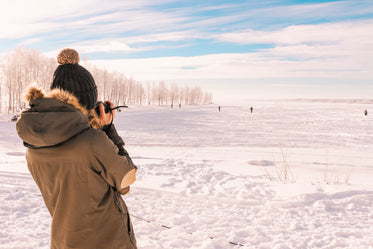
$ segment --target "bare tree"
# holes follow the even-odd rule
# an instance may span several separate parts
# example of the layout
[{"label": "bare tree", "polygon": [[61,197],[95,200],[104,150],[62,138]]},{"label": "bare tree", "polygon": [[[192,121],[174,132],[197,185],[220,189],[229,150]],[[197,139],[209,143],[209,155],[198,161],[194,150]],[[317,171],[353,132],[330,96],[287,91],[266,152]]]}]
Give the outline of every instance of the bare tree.
[{"label": "bare tree", "polygon": [[185,105],[189,105],[190,103],[190,98],[191,100],[190,95],[190,90],[188,86],[186,84],[184,87],[184,103]]},{"label": "bare tree", "polygon": [[25,107],[25,104],[23,100],[23,92],[26,86],[34,83],[44,88],[50,85],[54,71],[56,67],[57,63],[49,58],[41,54],[40,50],[29,49],[20,47],[16,47],[14,51],[6,56],[4,60],[4,64],[1,65],[1,83],[0,83],[2,90],[0,95],[1,97],[1,102],[3,102],[4,98],[8,98],[8,104],[6,102],[7,112],[16,112]]},{"label": "bare tree", "polygon": [[158,85],[159,91],[159,105],[167,104],[167,93],[168,91],[164,81],[159,81]]},{"label": "bare tree", "polygon": [[170,94],[171,106],[173,106],[175,101],[177,101],[179,93],[179,88],[178,86],[174,81],[171,85]]},{"label": "bare tree", "polygon": [[201,103],[206,104],[210,104],[212,101],[212,94],[206,91],[205,90],[204,95],[203,102]]},{"label": "bare tree", "polygon": [[146,91],[147,98],[147,102],[149,106],[151,103],[152,96],[151,95],[151,86],[149,80],[147,83],[147,93]]}]

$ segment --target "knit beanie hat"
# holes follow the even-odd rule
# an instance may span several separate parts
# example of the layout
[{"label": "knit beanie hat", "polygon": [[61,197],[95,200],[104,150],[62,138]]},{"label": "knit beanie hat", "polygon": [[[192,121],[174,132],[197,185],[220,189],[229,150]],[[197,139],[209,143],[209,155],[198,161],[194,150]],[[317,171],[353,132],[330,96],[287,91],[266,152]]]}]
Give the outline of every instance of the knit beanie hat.
[{"label": "knit beanie hat", "polygon": [[93,78],[89,71],[85,69],[85,68],[78,64],[80,60],[78,52],[72,49],[67,48],[62,50],[57,57],[57,62],[60,64],[55,71],[53,77],[53,81],[50,89],[59,88],[63,90],[67,91],[71,93],[78,98],[81,105],[85,107],[89,110],[93,109],[97,100],[97,87]]}]

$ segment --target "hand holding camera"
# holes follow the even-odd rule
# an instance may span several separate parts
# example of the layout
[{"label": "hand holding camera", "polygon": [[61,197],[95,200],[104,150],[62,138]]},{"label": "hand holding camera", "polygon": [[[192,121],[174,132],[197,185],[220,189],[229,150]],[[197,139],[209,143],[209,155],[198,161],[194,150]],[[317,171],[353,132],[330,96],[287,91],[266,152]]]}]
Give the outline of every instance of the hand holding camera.
[{"label": "hand holding camera", "polygon": [[113,121],[115,117],[116,111],[112,102],[108,101],[102,102],[100,101],[96,103],[96,105],[95,110],[101,121],[102,125],[110,125]]},{"label": "hand holding camera", "polygon": [[114,117],[115,119],[116,110],[121,111],[119,108],[128,108],[128,106],[118,106],[114,107],[113,103],[109,101],[102,102],[100,101],[96,103],[95,110],[100,119],[103,126],[102,130],[106,133],[106,134],[113,142],[118,148],[119,150],[118,154],[122,156],[128,156],[128,152],[123,148],[124,144],[125,144],[122,138],[119,136],[113,123]]},{"label": "hand holding camera", "polygon": [[111,125],[115,117],[116,111],[117,108],[120,113],[121,109],[119,108],[128,108],[128,106],[124,105],[114,107],[114,105],[112,102],[108,101],[102,102],[103,101],[99,101],[96,103],[95,110],[101,121],[103,125]]}]

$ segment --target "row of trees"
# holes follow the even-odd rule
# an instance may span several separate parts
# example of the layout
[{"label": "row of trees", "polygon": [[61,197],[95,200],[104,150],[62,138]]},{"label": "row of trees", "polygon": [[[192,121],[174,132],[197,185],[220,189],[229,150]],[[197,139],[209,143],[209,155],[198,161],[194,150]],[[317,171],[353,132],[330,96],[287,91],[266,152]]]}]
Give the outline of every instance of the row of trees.
[{"label": "row of trees", "polygon": [[142,105],[146,104],[151,105],[175,105],[182,104],[186,105],[207,104],[212,101],[212,94],[203,90],[198,86],[190,87],[187,85],[181,86],[176,83],[167,84],[163,81],[142,83],[131,78],[127,78],[125,74],[117,72],[109,73],[106,69],[104,70],[100,69],[93,65],[88,64],[86,67],[92,74],[98,87],[99,93],[101,99],[110,100],[116,104],[138,105]]},{"label": "row of trees", "polygon": [[38,83],[39,87],[47,88],[51,81],[52,76],[56,66],[56,61],[43,55],[37,50],[30,50],[23,48],[16,48],[13,52],[1,60],[2,64],[0,64],[0,112],[15,112],[24,107],[23,96],[24,90],[30,83]]},{"label": "row of trees", "polygon": [[[125,77],[125,74],[117,72],[110,72],[105,69],[98,68],[85,62],[86,67],[92,74],[98,87],[99,95],[99,99],[105,100],[109,100],[118,105],[185,105],[206,104],[212,102],[212,94],[204,91],[198,86],[191,87],[187,85],[182,86],[176,83],[167,84],[163,81],[142,83],[132,78]],[[26,107],[26,104],[23,99],[24,90],[28,85],[33,84],[48,90],[53,78],[53,73],[58,65],[55,59],[43,55],[39,50],[24,48],[15,48],[13,52],[5,57],[0,65],[0,112],[15,113]]]}]

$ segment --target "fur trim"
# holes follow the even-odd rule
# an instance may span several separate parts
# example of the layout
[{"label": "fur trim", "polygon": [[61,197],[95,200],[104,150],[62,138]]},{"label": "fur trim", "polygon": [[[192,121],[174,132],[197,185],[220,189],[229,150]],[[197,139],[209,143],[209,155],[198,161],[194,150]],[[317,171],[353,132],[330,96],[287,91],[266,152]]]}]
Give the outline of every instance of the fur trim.
[{"label": "fur trim", "polygon": [[44,93],[43,95],[42,89],[37,89],[36,87],[32,86],[30,86],[27,90],[25,97],[26,101],[29,102],[32,100],[40,98],[44,98]]},{"label": "fur trim", "polygon": [[76,64],[80,62],[79,54],[76,50],[68,48],[61,50],[57,57],[57,61],[60,65],[69,64]]},{"label": "fur trim", "polygon": [[43,98],[54,98],[59,100],[67,104],[73,105],[76,108],[82,112],[87,116],[92,128],[99,129],[103,128],[101,122],[94,109],[90,110],[88,110],[79,103],[79,101],[74,95],[67,91],[57,88],[54,89],[47,94],[44,94],[42,89],[39,89],[33,86],[29,87],[29,88],[25,97],[28,102],[29,102],[36,99]]},{"label": "fur trim", "polygon": [[90,109],[92,110],[88,111],[88,118],[90,123],[92,127],[92,128],[97,129],[101,129],[103,127],[101,121],[98,116],[95,110],[94,109]]}]

